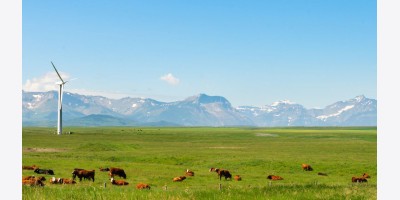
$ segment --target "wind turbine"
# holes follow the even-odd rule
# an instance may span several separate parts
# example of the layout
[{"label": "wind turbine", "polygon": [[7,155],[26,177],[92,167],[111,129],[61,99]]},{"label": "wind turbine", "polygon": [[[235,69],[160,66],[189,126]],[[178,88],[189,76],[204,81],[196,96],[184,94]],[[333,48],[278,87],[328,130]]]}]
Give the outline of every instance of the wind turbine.
[{"label": "wind turbine", "polygon": [[61,81],[56,83],[58,85],[59,85],[58,102],[58,121],[57,130],[57,134],[60,135],[62,134],[62,100],[64,84],[68,82],[66,81],[64,81],[61,77],[53,63],[51,62],[52,65]]}]

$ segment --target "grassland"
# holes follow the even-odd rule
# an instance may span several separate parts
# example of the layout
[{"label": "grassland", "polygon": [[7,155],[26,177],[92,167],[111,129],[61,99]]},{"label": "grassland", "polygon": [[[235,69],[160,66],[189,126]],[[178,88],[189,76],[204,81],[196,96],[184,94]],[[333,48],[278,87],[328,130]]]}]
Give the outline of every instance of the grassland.
[{"label": "grassland", "polygon": [[[95,182],[83,181],[73,185],[52,185],[47,181],[44,187],[34,187],[22,186],[22,199],[377,199],[377,127],[265,128],[242,127],[226,128],[188,127],[183,128],[131,127],[63,127],[67,131],[72,131],[71,135],[55,135],[53,128],[23,127],[22,144],[23,150],[22,161],[23,165],[37,165],[42,168],[53,169],[57,177],[70,178],[73,168],[96,169]],[[99,171],[99,167],[119,167],[125,170],[130,185],[121,187],[111,185],[107,173]],[[219,180],[215,172],[209,172],[210,167],[226,168],[234,175],[238,174],[242,176],[242,181]],[[351,183],[351,176],[361,176],[365,171],[371,175],[368,183]],[[182,182],[172,182],[173,177],[184,175],[186,168],[195,172],[195,177],[189,177]],[[138,182],[149,183],[152,189],[143,191],[138,190],[134,187]],[[282,176],[285,180],[273,182],[265,178],[270,174]],[[302,171],[301,163],[307,163],[314,167],[314,171]],[[34,171],[22,170],[22,175],[32,175]],[[317,176],[318,172],[326,172],[329,176]]]}]

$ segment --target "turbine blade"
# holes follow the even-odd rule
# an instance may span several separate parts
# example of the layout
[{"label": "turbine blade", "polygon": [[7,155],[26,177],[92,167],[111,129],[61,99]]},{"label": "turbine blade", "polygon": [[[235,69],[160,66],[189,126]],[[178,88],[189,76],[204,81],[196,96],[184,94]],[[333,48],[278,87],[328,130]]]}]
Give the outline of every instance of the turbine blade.
[{"label": "turbine blade", "polygon": [[59,73],[53,63],[51,61],[51,63],[57,74],[61,80],[63,84],[65,83],[61,77]]}]

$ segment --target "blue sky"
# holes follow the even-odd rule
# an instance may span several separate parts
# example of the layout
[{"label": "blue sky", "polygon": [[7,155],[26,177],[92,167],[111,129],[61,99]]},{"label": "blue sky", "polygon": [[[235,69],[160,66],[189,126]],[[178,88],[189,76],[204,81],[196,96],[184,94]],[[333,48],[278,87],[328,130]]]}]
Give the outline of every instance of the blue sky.
[{"label": "blue sky", "polygon": [[65,86],[65,90],[82,94],[101,95],[113,98],[129,97],[145,97],[167,102],[182,100],[187,97],[201,93],[226,97],[234,106],[245,105],[261,106],[280,100],[289,100],[303,105],[308,108],[323,107],[336,101],[349,99],[362,94],[369,98],[376,98],[377,90],[377,34],[376,1],[365,0],[359,1],[321,0],[263,1],[126,1],[22,1],[22,73],[23,89],[27,91],[39,91],[56,90],[57,77],[49,61],[54,63],[65,79],[70,81]]}]

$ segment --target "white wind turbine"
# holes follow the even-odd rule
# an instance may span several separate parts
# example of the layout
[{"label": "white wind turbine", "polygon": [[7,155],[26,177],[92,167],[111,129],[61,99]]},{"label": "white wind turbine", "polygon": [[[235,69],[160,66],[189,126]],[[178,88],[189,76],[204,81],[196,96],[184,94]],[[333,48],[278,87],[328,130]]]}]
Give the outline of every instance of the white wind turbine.
[{"label": "white wind turbine", "polygon": [[58,119],[57,134],[60,135],[62,134],[62,102],[63,92],[64,84],[68,82],[69,81],[64,81],[61,77],[53,63],[51,62],[52,65],[61,81],[56,83],[58,85],[59,85],[58,102]]}]

